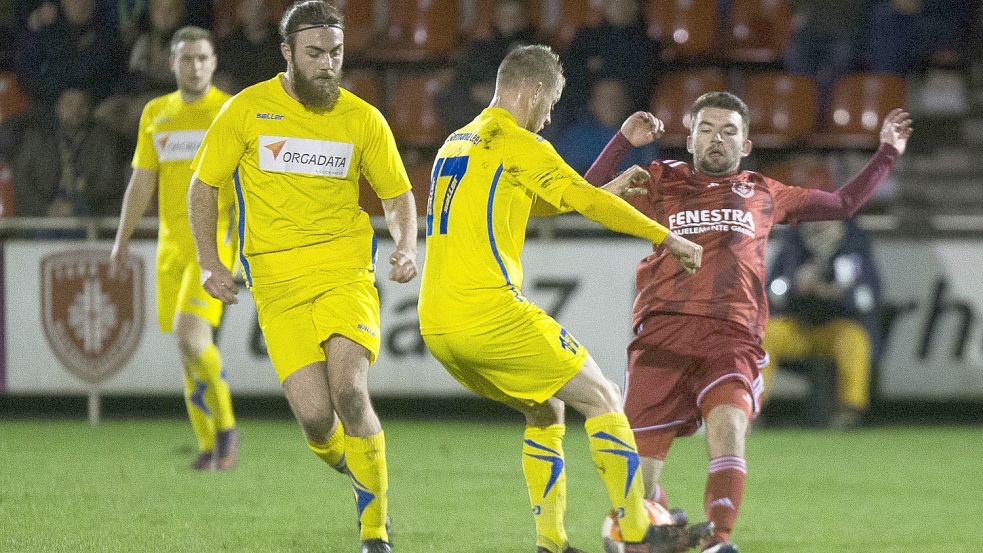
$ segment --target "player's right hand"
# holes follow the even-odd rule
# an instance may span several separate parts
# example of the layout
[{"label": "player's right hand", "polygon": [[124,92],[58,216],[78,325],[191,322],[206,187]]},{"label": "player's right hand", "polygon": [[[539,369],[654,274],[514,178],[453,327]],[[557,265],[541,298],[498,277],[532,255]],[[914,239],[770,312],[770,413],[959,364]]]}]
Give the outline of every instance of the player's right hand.
[{"label": "player's right hand", "polygon": [[680,236],[672,232],[670,232],[662,243],[687,273],[694,274],[701,265],[703,247]]},{"label": "player's right hand", "polygon": [[629,116],[621,126],[621,132],[634,147],[640,147],[651,143],[663,135],[665,130],[664,123],[649,112],[640,111]]},{"label": "player's right hand", "polygon": [[208,294],[227,305],[239,303],[236,296],[238,288],[233,279],[232,273],[225,267],[219,263],[214,266],[205,267],[201,267],[201,282],[203,287]]}]

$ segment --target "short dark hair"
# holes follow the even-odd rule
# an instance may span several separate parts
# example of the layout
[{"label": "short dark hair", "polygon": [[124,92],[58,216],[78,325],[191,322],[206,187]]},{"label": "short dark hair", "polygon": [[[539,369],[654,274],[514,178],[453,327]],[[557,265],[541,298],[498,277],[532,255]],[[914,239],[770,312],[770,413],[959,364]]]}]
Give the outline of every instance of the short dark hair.
[{"label": "short dark hair", "polygon": [[322,0],[300,0],[295,2],[284,12],[279,25],[279,32],[282,39],[292,47],[294,46],[294,33],[309,27],[329,26],[344,30],[343,15],[335,6]]},{"label": "short dark hair", "polygon": [[738,97],[732,93],[719,91],[704,93],[694,103],[690,111],[691,126],[695,124],[698,113],[704,108],[717,108],[737,112],[742,118],[745,137],[747,137],[749,129],[749,113],[747,105]]},{"label": "short dark hair", "polygon": [[216,45],[213,34],[209,30],[195,26],[184,26],[173,33],[170,43],[170,50],[173,52],[181,42],[187,42],[201,40],[208,41],[214,50]]},{"label": "short dark hair", "polygon": [[509,52],[500,64],[497,74],[497,85],[507,88],[516,86],[526,79],[541,81],[548,90],[562,89],[565,83],[562,65],[558,55],[548,46],[536,44],[518,47]]}]

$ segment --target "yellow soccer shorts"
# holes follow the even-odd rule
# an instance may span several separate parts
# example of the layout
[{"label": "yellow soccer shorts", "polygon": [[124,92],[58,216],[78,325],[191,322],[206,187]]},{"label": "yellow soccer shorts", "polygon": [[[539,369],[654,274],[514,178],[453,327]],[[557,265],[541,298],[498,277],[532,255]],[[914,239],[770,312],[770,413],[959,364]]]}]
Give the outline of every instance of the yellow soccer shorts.
[{"label": "yellow soccer shorts", "polygon": [[[195,258],[193,246],[190,251],[163,245],[157,259],[157,303],[158,323],[161,331],[167,333],[172,331],[174,318],[177,313],[188,313],[204,319],[216,328],[220,321],[223,308],[222,302],[210,296],[203,288],[200,281],[200,270]],[[234,243],[219,248],[220,261],[232,271],[235,262],[236,248]]]},{"label": "yellow soccer shorts", "polygon": [[291,374],[302,367],[326,360],[321,344],[333,335],[343,336],[366,348],[370,355],[370,363],[374,363],[380,348],[380,321],[378,292],[374,284],[374,273],[366,269],[314,271],[299,277],[278,283],[255,285],[251,289],[258,313],[259,323],[265,338],[269,355],[281,383]]},{"label": "yellow soccer shorts", "polygon": [[558,323],[537,307],[527,302],[517,304],[516,313],[492,328],[482,327],[453,333],[424,335],[424,340],[433,355],[455,379],[467,388],[480,395],[516,408],[542,403],[559,391],[582,367],[588,354],[585,348]]}]

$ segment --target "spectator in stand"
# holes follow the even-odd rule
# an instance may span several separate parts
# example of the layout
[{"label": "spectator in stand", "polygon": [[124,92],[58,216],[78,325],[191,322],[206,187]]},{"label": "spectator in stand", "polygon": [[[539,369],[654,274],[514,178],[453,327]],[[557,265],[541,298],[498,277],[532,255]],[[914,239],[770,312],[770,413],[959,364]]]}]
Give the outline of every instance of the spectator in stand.
[{"label": "spectator in stand", "polygon": [[122,142],[123,149],[128,152],[135,147],[140,117],[144,106],[152,98],[173,91],[177,86],[171,68],[171,58],[170,42],[172,34],[187,20],[184,0],[149,0],[148,7],[141,20],[142,31],[138,34],[130,51],[128,70],[124,90],[112,96],[97,106],[94,117],[104,125],[114,131]]},{"label": "spectator in stand", "polygon": [[173,90],[176,86],[170,60],[171,55],[170,44],[171,35],[185,22],[186,16],[184,0],[150,0],[148,13],[145,19],[145,28],[137,37],[130,52],[129,67],[132,82],[131,87],[134,92],[162,94]]},{"label": "spectator in stand", "polygon": [[947,64],[957,63],[965,44],[972,19],[973,1],[959,0],[876,0],[872,8],[870,30],[866,54],[870,70],[903,74],[922,69],[926,62],[935,61]]},{"label": "spectator in stand", "polygon": [[632,110],[646,108],[655,81],[660,49],[659,44],[648,37],[641,16],[639,0],[605,0],[602,21],[598,25],[581,29],[577,32],[564,55],[564,67],[567,74],[567,85],[553,121],[554,132],[561,132],[565,126],[575,122],[588,111],[592,87],[599,79],[612,78],[633,84],[629,91]]},{"label": "spectator in stand", "polygon": [[279,46],[281,41],[273,22],[269,6],[266,0],[238,0],[237,11],[241,23],[231,35],[219,41],[217,47],[219,70],[216,76],[216,85],[227,92],[235,94],[246,87],[269,79],[286,68]]},{"label": "spectator in stand", "polygon": [[116,36],[107,33],[95,16],[95,0],[61,0],[60,3],[44,1],[26,14],[26,33],[22,37],[15,54],[14,69],[19,85],[34,101],[46,106],[52,106],[66,89],[73,88],[86,89],[98,100],[109,94],[120,73]]},{"label": "spectator in stand", "polygon": [[118,184],[123,178],[123,163],[119,146],[113,134],[91,118],[91,94],[83,89],[70,88],[60,94],[52,116],[37,118],[25,131],[12,163],[16,213],[20,216],[91,216],[112,215],[119,212],[122,192]]},{"label": "spectator in stand", "polygon": [[872,362],[879,338],[880,287],[878,273],[867,236],[852,220],[814,222],[791,228],[789,237],[783,241],[770,270],[768,292],[772,315],[766,326],[763,347],[770,357],[770,363],[761,369],[766,395],[770,389],[774,374],[782,362],[818,356],[831,357],[836,366],[838,404],[832,418],[833,428],[847,429],[860,425],[871,400],[869,386]]},{"label": "spectator in stand", "polygon": [[824,114],[829,103],[833,85],[838,78],[855,67],[872,0],[787,0],[792,15],[793,33],[784,56],[786,69],[794,73],[813,75],[817,80],[819,113]]},{"label": "spectator in stand", "polygon": [[[592,89],[589,114],[563,132],[555,143],[556,150],[561,156],[574,170],[583,175],[605,147],[610,137],[619,131],[621,124],[632,111],[632,101],[625,83],[617,79],[606,78],[597,82]],[[633,149],[619,166],[619,170],[624,170],[634,164],[643,165],[650,160],[658,157],[657,146],[653,143],[640,148]]]},{"label": "spectator in stand", "polygon": [[489,104],[494,94],[498,65],[514,47],[540,42],[538,32],[531,24],[529,0],[498,0],[496,4],[491,37],[473,40],[462,48],[462,53],[454,71],[453,77],[447,86],[437,94],[435,105],[436,110],[448,128],[458,128],[466,125]]}]

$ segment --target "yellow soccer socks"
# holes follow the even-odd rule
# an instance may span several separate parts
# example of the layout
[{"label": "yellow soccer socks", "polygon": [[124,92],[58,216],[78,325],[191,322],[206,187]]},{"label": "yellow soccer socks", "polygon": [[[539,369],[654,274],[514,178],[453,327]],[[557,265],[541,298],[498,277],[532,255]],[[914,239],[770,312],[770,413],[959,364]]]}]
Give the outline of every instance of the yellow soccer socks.
[{"label": "yellow soccer socks", "polygon": [[536,545],[554,553],[561,553],[568,545],[568,539],[564,525],[564,516],[566,508],[566,474],[562,443],[566,428],[562,423],[545,427],[535,427],[529,426],[525,428],[522,452],[522,466],[535,518],[537,538]]},{"label": "yellow soccer socks", "polygon": [[184,398],[189,418],[195,434],[200,452],[207,452],[213,450],[215,438],[215,430],[211,411],[206,404],[205,399],[206,383],[198,381],[192,377],[189,370],[185,370],[184,377]]},{"label": "yellow soccer socks", "polygon": [[339,419],[333,431],[326,441],[320,444],[314,443],[308,440],[307,444],[310,450],[322,460],[337,471],[343,474],[347,473],[345,450],[345,438],[343,425]]},{"label": "yellow soccer socks", "polygon": [[211,410],[216,432],[221,432],[235,427],[235,420],[232,406],[230,390],[222,371],[222,360],[216,345],[209,345],[196,360],[191,363],[192,373],[196,375],[196,379],[208,383],[205,392],[205,402]]},{"label": "yellow soccer socks", "polygon": [[384,433],[381,431],[371,436],[363,437],[345,436],[345,455],[354,492],[360,525],[360,537],[362,541],[373,539],[389,540],[385,522],[388,508],[388,479]]},{"label": "yellow soccer socks", "polygon": [[605,485],[625,541],[632,542],[641,542],[649,526],[649,521],[643,504],[644,488],[639,466],[640,462],[635,443],[628,421],[623,413],[608,413],[585,420],[585,426],[588,436],[590,453],[595,466]]}]

